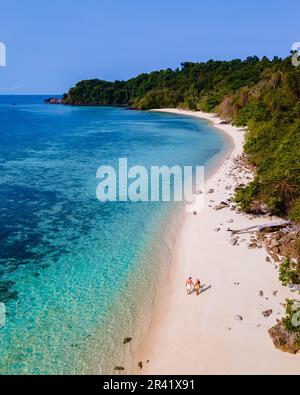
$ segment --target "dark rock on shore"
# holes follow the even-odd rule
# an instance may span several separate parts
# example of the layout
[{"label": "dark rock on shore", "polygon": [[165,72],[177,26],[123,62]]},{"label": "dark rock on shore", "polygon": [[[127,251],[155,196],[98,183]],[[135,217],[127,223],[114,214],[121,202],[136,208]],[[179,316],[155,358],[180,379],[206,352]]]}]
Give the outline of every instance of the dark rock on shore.
[{"label": "dark rock on shore", "polygon": [[281,321],[278,324],[273,327],[268,331],[273,341],[275,347],[280,350],[286,352],[293,354],[296,354],[300,352],[300,342],[297,342],[299,334],[287,331],[283,325]]},{"label": "dark rock on shore", "polygon": [[214,210],[218,211],[224,209],[224,208],[228,208],[229,206],[230,205],[226,202],[221,202],[220,204],[215,206],[214,209]]},{"label": "dark rock on shore", "polygon": [[116,371],[124,371],[125,369],[125,368],[121,366],[117,366],[113,369]]},{"label": "dark rock on shore", "polygon": [[273,314],[273,310],[270,309],[270,310],[263,311],[262,314],[265,318],[267,318],[271,315]]},{"label": "dark rock on shore", "polygon": [[[280,230],[275,232],[271,234],[262,233],[262,232],[257,233],[257,237],[258,241],[264,245],[273,261],[277,263],[281,261],[280,257],[289,257],[292,259],[300,260],[300,252],[296,241],[300,239],[300,231],[298,227],[294,227],[292,228],[288,228],[285,230]],[[267,262],[271,259],[267,256],[266,260]]]},{"label": "dark rock on shore", "polygon": [[237,321],[243,321],[243,317],[239,315],[236,315],[235,318]]},{"label": "dark rock on shore", "polygon": [[47,99],[43,102],[46,104],[63,104],[63,99],[59,99],[54,97],[52,97]]},{"label": "dark rock on shore", "polygon": [[248,245],[248,248],[251,249],[256,249],[258,247],[257,243],[252,243]]}]

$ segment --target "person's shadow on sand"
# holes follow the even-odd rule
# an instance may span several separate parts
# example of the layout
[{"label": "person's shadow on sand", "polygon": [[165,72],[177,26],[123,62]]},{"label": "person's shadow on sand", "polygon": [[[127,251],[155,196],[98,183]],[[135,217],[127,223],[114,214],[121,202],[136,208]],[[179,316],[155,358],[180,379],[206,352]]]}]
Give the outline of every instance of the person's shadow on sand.
[{"label": "person's shadow on sand", "polygon": [[205,284],[201,287],[201,291],[200,294],[201,294],[207,291],[212,288],[212,285],[207,286]]},{"label": "person's shadow on sand", "polygon": [[[199,296],[200,295],[205,292],[212,288],[212,285],[207,286],[204,284],[201,286],[200,292]],[[195,294],[196,292],[196,291],[194,288],[192,292],[191,293],[191,294]]]}]

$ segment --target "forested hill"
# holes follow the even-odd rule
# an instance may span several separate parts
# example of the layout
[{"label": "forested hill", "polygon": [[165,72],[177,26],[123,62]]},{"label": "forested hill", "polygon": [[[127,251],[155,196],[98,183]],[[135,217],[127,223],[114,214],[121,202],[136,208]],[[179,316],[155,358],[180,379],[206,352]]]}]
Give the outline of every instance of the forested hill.
[{"label": "forested hill", "polygon": [[169,69],[140,75],[127,81],[108,82],[95,79],[80,82],[64,96],[64,103],[76,105],[125,105],[145,109],[169,107],[175,107],[219,113],[223,118],[239,126],[248,126],[249,131],[246,139],[245,152],[249,155],[249,159],[257,168],[257,176],[252,183],[237,194],[237,199],[245,210],[249,211],[258,207],[261,202],[266,203],[273,213],[283,215],[300,222],[300,68],[292,66],[291,57],[283,59],[275,57],[272,61],[265,57],[261,59],[254,56],[243,61],[238,59],[230,61],[209,61],[205,63],[183,63],[180,68],[173,70]]}]

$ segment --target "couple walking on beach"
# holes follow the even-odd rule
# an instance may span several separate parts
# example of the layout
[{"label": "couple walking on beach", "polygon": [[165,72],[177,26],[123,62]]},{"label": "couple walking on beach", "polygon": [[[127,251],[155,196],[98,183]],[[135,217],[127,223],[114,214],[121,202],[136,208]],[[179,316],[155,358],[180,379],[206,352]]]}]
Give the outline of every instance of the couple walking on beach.
[{"label": "couple walking on beach", "polygon": [[193,294],[191,293],[194,291],[195,291],[197,296],[199,296],[201,292],[201,284],[199,279],[197,279],[195,283],[193,282],[192,277],[189,277],[186,282],[187,295]]}]

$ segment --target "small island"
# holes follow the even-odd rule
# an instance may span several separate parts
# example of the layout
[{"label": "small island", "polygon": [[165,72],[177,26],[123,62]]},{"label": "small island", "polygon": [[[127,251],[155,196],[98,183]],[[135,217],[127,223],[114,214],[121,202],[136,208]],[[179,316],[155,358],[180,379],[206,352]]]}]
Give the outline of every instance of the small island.
[{"label": "small island", "polygon": [[45,99],[44,102],[46,104],[63,104],[63,99],[59,98],[51,97],[52,98]]}]

